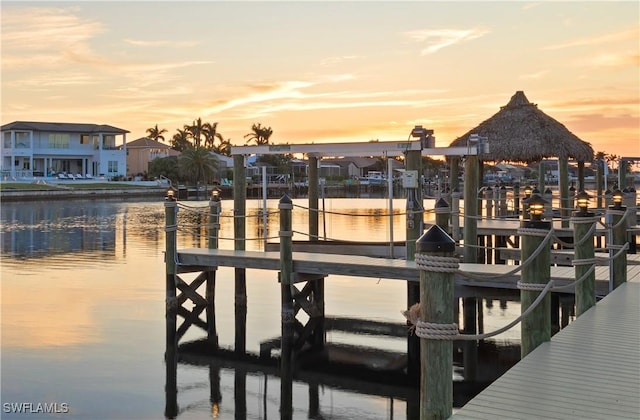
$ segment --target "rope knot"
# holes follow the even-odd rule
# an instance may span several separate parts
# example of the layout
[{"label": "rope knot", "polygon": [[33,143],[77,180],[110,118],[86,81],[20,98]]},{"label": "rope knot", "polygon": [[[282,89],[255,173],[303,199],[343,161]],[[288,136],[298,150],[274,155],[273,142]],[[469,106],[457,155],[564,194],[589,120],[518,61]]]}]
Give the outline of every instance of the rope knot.
[{"label": "rope knot", "polygon": [[457,323],[445,324],[431,323],[418,320],[416,324],[415,332],[418,337],[427,339],[438,340],[454,340],[459,334],[459,329]]}]

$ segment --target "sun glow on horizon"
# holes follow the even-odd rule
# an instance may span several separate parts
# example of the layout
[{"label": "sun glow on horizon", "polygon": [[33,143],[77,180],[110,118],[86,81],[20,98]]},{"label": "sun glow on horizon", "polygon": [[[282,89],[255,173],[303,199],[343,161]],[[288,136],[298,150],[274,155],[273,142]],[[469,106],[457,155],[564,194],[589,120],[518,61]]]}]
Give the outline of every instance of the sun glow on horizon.
[{"label": "sun glow on horizon", "polygon": [[[640,156],[640,10],[632,1],[540,3],[453,2],[365,3],[340,1],[331,3],[245,2],[127,2],[126,13],[112,3],[6,2],[2,4],[2,124],[18,120],[104,123],[129,130],[128,142],[146,135],[146,129],[157,125],[168,130],[168,137],[197,118],[218,124],[219,132],[234,145],[245,144],[244,136],[255,122],[273,128],[272,143],[334,142],[405,139],[415,123],[434,129],[438,146],[444,146],[499,111],[517,90],[599,152],[631,156]],[[147,19],[152,7],[155,19]],[[253,16],[262,18],[250,25]]]}]

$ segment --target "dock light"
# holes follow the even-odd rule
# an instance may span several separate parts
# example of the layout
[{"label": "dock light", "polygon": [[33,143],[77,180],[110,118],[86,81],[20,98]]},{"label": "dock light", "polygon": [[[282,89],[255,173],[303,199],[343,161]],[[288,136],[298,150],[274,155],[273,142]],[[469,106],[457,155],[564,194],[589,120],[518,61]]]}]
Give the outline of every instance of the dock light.
[{"label": "dock light", "polygon": [[165,198],[165,200],[170,201],[175,201],[174,193],[173,189],[168,189]]},{"label": "dock light", "polygon": [[211,195],[210,199],[213,201],[220,201],[220,196],[221,190],[216,187],[214,187],[211,191]]},{"label": "dock light", "polygon": [[591,196],[583,190],[581,190],[577,193],[576,198],[576,200],[577,206],[579,210],[578,215],[583,215],[581,216],[587,215],[587,211],[589,202]]},{"label": "dock light", "polygon": [[623,194],[619,189],[616,189],[612,194],[613,209],[620,209],[622,208]]},{"label": "dock light", "polygon": [[540,195],[536,194],[531,196],[528,203],[529,205],[529,213],[532,221],[540,221],[544,212],[544,208],[547,201],[543,199]]}]

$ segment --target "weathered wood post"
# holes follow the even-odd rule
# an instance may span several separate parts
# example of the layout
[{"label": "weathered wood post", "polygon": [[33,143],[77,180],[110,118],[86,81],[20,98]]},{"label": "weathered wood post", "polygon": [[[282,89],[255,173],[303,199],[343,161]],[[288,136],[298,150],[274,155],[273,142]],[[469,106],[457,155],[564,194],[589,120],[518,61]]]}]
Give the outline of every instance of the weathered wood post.
[{"label": "weathered wood post", "polygon": [[[536,253],[539,247],[543,246],[532,262],[523,267],[521,279],[519,284],[521,299],[521,312],[525,312],[537,298],[540,292],[550,280],[550,243],[543,243],[552,226],[550,222],[541,220],[544,213],[545,200],[534,194],[529,201],[530,220],[523,220],[518,233],[521,237],[521,258],[523,263]],[[521,333],[521,357],[524,357],[541,344],[550,340],[551,334],[551,316],[550,295],[546,294],[542,301],[527,317],[522,320]]]},{"label": "weathered wood post", "polygon": [[452,191],[451,216],[451,225],[452,237],[456,242],[461,238],[460,227],[460,200],[461,194],[458,188],[457,188]]},{"label": "weathered wood post", "polygon": [[484,191],[484,195],[486,210],[486,217],[489,219],[494,217],[494,191],[489,185]]},{"label": "weathered wood post", "polygon": [[[246,170],[244,164],[244,156],[240,155],[234,155],[234,172],[233,187],[234,209],[234,250],[246,250]],[[246,323],[247,305],[246,282],[246,269],[242,268],[235,268],[235,350],[236,354],[244,354],[246,351]]]},{"label": "weathered wood post", "polygon": [[[415,185],[406,186],[407,195],[406,208],[406,260],[413,261],[415,257],[415,245],[416,241],[421,235],[423,231],[423,221],[422,192],[420,187],[421,161],[421,152],[417,150],[415,151],[407,151],[405,158],[405,166],[407,171],[415,171]],[[408,329],[407,340],[407,370],[408,376],[417,379],[419,375],[420,365],[420,343],[418,337]],[[420,292],[419,284],[415,282],[407,282],[407,309],[419,302]]]},{"label": "weathered wood post", "polygon": [[550,221],[553,217],[553,193],[550,187],[547,187],[544,191],[543,196],[544,201],[545,199],[544,216],[544,217],[549,219]]},{"label": "weathered wood post", "polygon": [[[207,270],[206,295],[207,306],[206,310],[207,326],[207,338],[210,345],[217,348],[218,344],[218,339],[216,325],[215,302],[216,270]],[[220,191],[215,188],[212,191],[209,203],[208,249],[218,249],[218,242],[220,223],[220,214],[221,208]]]},{"label": "weathered wood post", "polygon": [[585,171],[584,173],[585,166],[585,162],[579,159],[577,168],[578,178],[578,190],[580,191],[585,190]]},{"label": "weathered wood post", "polygon": [[611,256],[617,253],[617,257],[610,262],[610,291],[615,289],[627,281],[627,257],[626,252],[618,252],[627,242],[626,206],[622,206],[623,196],[621,190],[617,190],[612,193],[612,199],[613,205],[608,208],[605,217],[610,230],[610,242],[608,246]]},{"label": "weathered wood post", "polygon": [[513,190],[513,214],[517,216],[518,215],[520,214],[520,185],[517,181],[514,185]]},{"label": "weathered wood post", "polygon": [[[469,263],[478,263],[478,251],[477,247],[478,243],[477,228],[478,206],[479,174],[479,163],[478,156],[474,155],[468,155],[465,161],[464,204],[464,215],[463,238],[464,242],[463,255],[464,262]],[[476,373],[477,347],[475,341],[465,341],[463,350],[464,376],[471,381],[475,380]],[[477,327],[477,303],[475,298],[471,297],[467,297],[463,299],[463,309],[464,329],[465,333],[475,334]]]},{"label": "weathered wood post", "polygon": [[293,348],[295,315],[293,305],[293,299],[291,287],[291,278],[293,274],[292,243],[292,211],[293,207],[291,199],[286,195],[281,198],[279,203],[280,219],[280,265],[281,301],[281,350],[280,365],[281,393],[280,408],[281,418],[286,419],[292,418],[292,400],[293,360]]},{"label": "weathered wood post", "polygon": [[539,165],[538,176],[538,183],[537,187],[540,191],[544,191],[545,187],[546,175],[546,170],[545,163],[544,161],[540,161]]},{"label": "weathered wood post", "polygon": [[498,190],[498,212],[497,214],[502,217],[507,216],[507,190],[505,186],[503,185],[502,184]]},{"label": "weathered wood post", "polygon": [[173,191],[169,190],[165,199],[165,252],[166,292],[166,308],[165,312],[166,322],[166,332],[165,363],[166,369],[165,400],[165,418],[175,418],[178,412],[177,393],[177,313],[175,309],[176,301],[176,285],[175,281],[176,265],[177,208],[177,203],[174,197]]},{"label": "weathered wood post", "polygon": [[451,209],[448,203],[444,198],[440,198],[435,204],[434,208],[435,216],[435,220],[436,224],[446,232],[449,233],[449,217],[451,213]]},{"label": "weathered wood post", "polygon": [[596,206],[599,210],[605,208],[606,204],[603,205],[604,185],[604,175],[603,177],[604,169],[604,165],[605,163],[601,160],[596,160],[596,172],[595,176],[596,188]]},{"label": "weathered wood post", "polygon": [[420,270],[420,291],[421,313],[420,321],[415,329],[421,340],[420,419],[446,419],[451,416],[453,404],[453,347],[452,336],[459,332],[454,320],[454,273],[458,267],[458,261],[454,257],[455,243],[440,226],[434,225],[418,239],[416,246],[416,265]]},{"label": "weathered wood post", "polygon": [[[246,383],[247,371],[243,368],[236,366],[234,369],[234,395],[235,413],[234,418],[238,420],[243,420],[247,418],[247,407],[246,398],[247,394],[246,389]],[[213,418],[217,418],[214,415]]]},{"label": "weathered wood post", "polygon": [[464,262],[474,263],[477,262],[477,250],[475,246],[477,245],[477,230],[478,202],[477,198],[478,192],[478,157],[473,155],[466,156],[465,167],[464,195],[463,199],[464,205],[464,214],[463,237],[465,246],[463,251],[464,253]]},{"label": "weathered wood post", "polygon": [[576,311],[578,317],[596,304],[595,277],[595,271],[592,270],[590,274],[587,273],[595,262],[594,240],[595,224],[597,220],[594,213],[588,211],[588,204],[590,197],[585,191],[581,190],[576,197],[578,209],[571,219],[573,225],[575,252],[573,264],[575,267],[575,279],[580,281],[584,275],[588,276],[576,285],[575,291]]},{"label": "weathered wood post", "polygon": [[309,154],[308,165],[308,196],[309,218],[309,241],[318,241],[319,237],[319,227],[318,223],[319,219],[319,184],[318,161],[318,157]]},{"label": "weathered wood post", "polygon": [[558,161],[559,171],[559,189],[561,224],[562,228],[569,228],[569,220],[571,213],[571,207],[568,200],[569,196],[568,162],[568,156],[560,156]]}]

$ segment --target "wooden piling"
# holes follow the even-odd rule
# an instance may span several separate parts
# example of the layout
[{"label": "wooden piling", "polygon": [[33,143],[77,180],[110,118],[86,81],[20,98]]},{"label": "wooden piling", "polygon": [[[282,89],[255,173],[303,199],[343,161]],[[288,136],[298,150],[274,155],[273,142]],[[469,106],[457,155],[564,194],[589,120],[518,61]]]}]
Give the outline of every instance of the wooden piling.
[{"label": "wooden piling", "polygon": [[[447,258],[452,259],[455,249],[455,242],[438,226],[434,224],[417,242],[416,251],[422,258],[416,258],[417,265],[420,270],[420,287],[421,321],[433,324],[454,325],[454,272],[431,271],[429,266],[424,264],[431,258]],[[421,338],[421,360],[420,405],[420,419],[445,419],[451,417],[453,402],[453,342],[449,339]]]},{"label": "wooden piling", "polygon": [[166,322],[166,335],[165,358],[166,372],[165,395],[165,418],[175,418],[178,412],[177,393],[177,314],[174,307],[176,303],[176,285],[175,281],[176,267],[175,261],[176,255],[177,217],[177,204],[172,194],[168,195],[165,200],[165,252],[166,292],[166,308],[165,312]]},{"label": "wooden piling", "polygon": [[319,208],[318,204],[319,200],[319,184],[318,161],[318,157],[310,155],[308,163],[308,196],[309,218],[309,241],[318,241],[319,237]]},{"label": "wooden piling", "polygon": [[[521,357],[524,357],[541,344],[550,340],[551,313],[550,296],[548,293],[542,301],[527,317],[522,320],[521,333]],[[537,298],[541,290],[526,290],[526,284],[537,284],[546,285],[550,280],[550,245],[547,241],[542,250],[533,261],[522,269],[521,283],[525,285],[521,290],[521,312],[525,312]],[[543,234],[551,229],[551,222],[536,220],[526,220],[521,223],[521,246],[522,262],[527,261],[541,245],[544,239]],[[536,231],[528,231],[532,228]]]},{"label": "wooden piling", "polygon": [[[406,214],[406,259],[412,262],[415,258],[416,247],[415,244],[417,239],[421,236],[423,229],[423,223],[422,192],[421,188],[407,189]],[[407,336],[407,375],[416,381],[419,376],[420,366],[420,342],[418,338],[412,331],[408,329]],[[406,154],[405,162],[406,170],[417,171],[418,175],[418,186],[420,186],[421,162],[421,151],[408,151]],[[419,302],[420,292],[419,284],[412,282],[407,282],[407,309]],[[406,325],[410,326],[408,320]]]},{"label": "wooden piling", "polygon": [[449,219],[451,212],[451,208],[447,202],[444,198],[440,198],[435,204],[434,213],[435,211],[435,220],[436,224],[446,232],[449,233]]},{"label": "wooden piling", "polygon": [[477,250],[475,246],[477,243],[477,227],[478,205],[477,195],[478,193],[478,157],[471,155],[466,157],[465,166],[464,199],[464,216],[463,237],[465,246],[463,251],[464,253],[464,262],[471,263],[477,262]]},{"label": "wooden piling", "polygon": [[457,188],[452,191],[451,198],[452,196],[451,209],[451,225],[452,237],[455,241],[459,240],[461,236],[460,231],[460,221],[459,217],[460,215],[460,201],[461,193]]},{"label": "wooden piling", "polygon": [[[580,280],[591,267],[588,261],[591,260],[595,261],[595,254],[592,228],[596,222],[594,213],[588,212],[576,212],[571,220],[573,225],[575,252],[574,262],[575,268],[575,279]],[[588,277],[576,285],[575,291],[576,311],[578,317],[596,304],[595,281],[595,272],[592,272]]]},{"label": "wooden piling", "polygon": [[[244,164],[244,156],[240,155],[234,155],[234,174],[233,187],[234,209],[234,250],[246,250],[246,170]],[[247,305],[246,282],[246,269],[242,268],[235,268],[235,350],[236,354],[244,354],[246,351],[246,321]]]},{"label": "wooden piling", "polygon": [[[625,218],[626,210],[626,206],[612,206],[607,209],[606,218],[610,224],[611,234],[610,232],[611,243],[609,246],[613,254],[618,253],[619,249],[627,243],[627,226]],[[611,278],[612,291],[627,281],[627,256],[626,252],[620,252],[617,257],[613,259],[612,263]]]},{"label": "wooden piling", "polygon": [[545,170],[546,172],[545,164],[542,160],[539,164],[538,175],[538,185],[537,187],[540,192],[544,191],[545,187]]},{"label": "wooden piling", "polygon": [[[464,201],[464,215],[463,238],[464,242],[463,255],[464,262],[469,263],[478,263],[478,246],[477,224],[478,210],[479,170],[479,161],[477,156],[471,155],[466,157],[465,164]],[[471,297],[467,297],[463,299],[463,315],[465,332],[471,333],[475,333],[477,326],[477,303],[475,298]],[[477,347],[475,341],[468,341],[464,343],[463,356],[463,361],[465,368],[465,378],[473,379],[476,375],[474,359],[477,360]]]},{"label": "wooden piling", "polygon": [[559,192],[560,200],[559,200],[561,209],[560,213],[562,218],[561,223],[562,228],[569,228],[569,220],[571,212],[571,207],[569,201],[569,191],[568,168],[568,158],[565,156],[561,156],[558,161],[559,169]]},{"label": "wooden piling", "polygon": [[520,185],[519,183],[515,183],[513,189],[513,214],[515,215],[519,215],[520,213]]},{"label": "wooden piling", "polygon": [[[206,291],[205,298],[207,302],[206,314],[207,322],[207,338],[210,345],[217,348],[218,344],[218,339],[216,326],[215,307],[216,270],[207,270]],[[218,239],[219,235],[221,203],[219,195],[212,195],[209,202],[209,208],[208,249],[218,249]]]},{"label": "wooden piling", "polygon": [[291,278],[293,274],[292,245],[292,211],[293,207],[291,199],[286,195],[281,198],[279,203],[280,219],[280,265],[281,301],[281,348],[280,367],[281,389],[280,410],[281,418],[288,419],[292,418],[292,400],[293,360],[294,331],[295,319],[291,286]]}]

